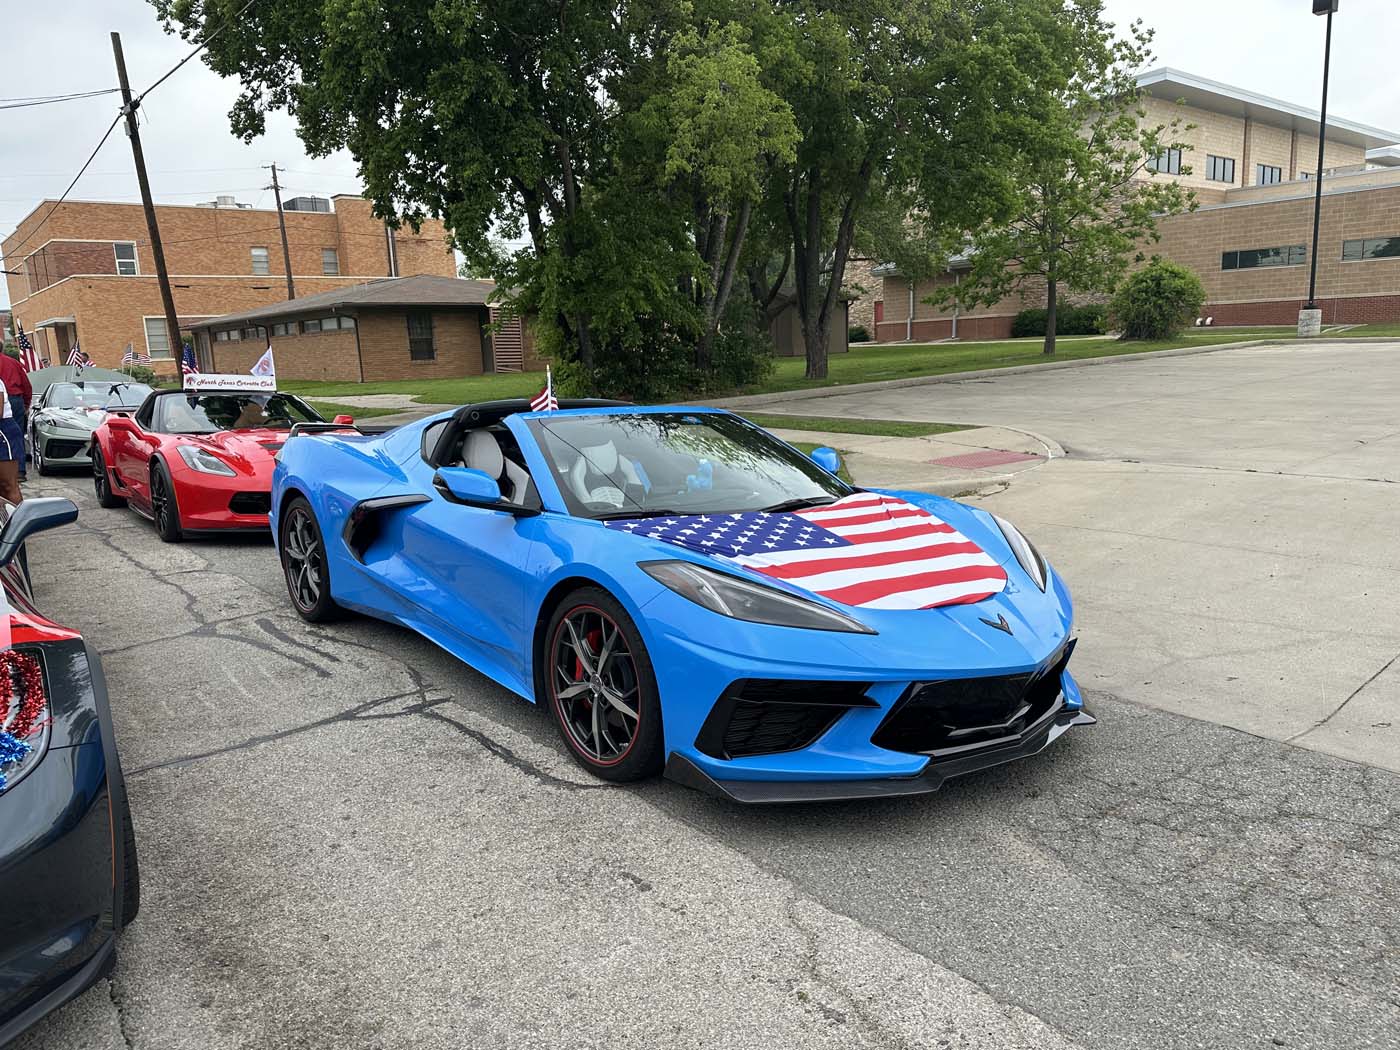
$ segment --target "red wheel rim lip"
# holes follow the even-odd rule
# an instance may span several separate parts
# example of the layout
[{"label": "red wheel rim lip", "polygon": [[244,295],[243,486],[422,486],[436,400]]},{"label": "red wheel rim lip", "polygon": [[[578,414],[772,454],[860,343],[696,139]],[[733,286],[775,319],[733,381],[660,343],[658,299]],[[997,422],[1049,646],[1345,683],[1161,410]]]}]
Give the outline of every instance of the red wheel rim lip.
[{"label": "red wheel rim lip", "polygon": [[570,608],[561,618],[552,635],[548,654],[549,690],[550,700],[557,717],[565,729],[565,737],[571,748],[591,765],[603,767],[612,767],[622,762],[632,751],[641,732],[642,720],[642,695],[640,674],[638,678],[636,727],[626,747],[615,757],[605,760],[590,754],[581,747],[569,727],[569,719],[563,712],[554,673],[554,655],[564,628],[569,619],[579,613],[594,612],[612,624],[620,631],[622,626],[606,611],[592,604],[582,604]]}]

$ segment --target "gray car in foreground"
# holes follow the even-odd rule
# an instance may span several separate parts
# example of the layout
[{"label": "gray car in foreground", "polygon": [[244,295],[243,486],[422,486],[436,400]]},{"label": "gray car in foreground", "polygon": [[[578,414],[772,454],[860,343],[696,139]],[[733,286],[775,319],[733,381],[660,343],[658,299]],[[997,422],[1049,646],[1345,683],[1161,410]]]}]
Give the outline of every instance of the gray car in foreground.
[{"label": "gray car in foreground", "polygon": [[55,468],[78,467],[90,469],[90,445],[93,431],[112,409],[137,407],[151,391],[151,387],[141,383],[100,380],[79,380],[52,383],[34,400],[29,417],[28,436],[30,456],[39,474],[50,474]]}]

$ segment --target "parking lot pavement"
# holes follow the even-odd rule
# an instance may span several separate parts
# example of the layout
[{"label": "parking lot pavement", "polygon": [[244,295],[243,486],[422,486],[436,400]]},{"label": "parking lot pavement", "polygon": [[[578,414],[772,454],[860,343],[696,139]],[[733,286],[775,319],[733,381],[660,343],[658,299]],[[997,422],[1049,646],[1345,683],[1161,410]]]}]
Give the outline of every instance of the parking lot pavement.
[{"label": "parking lot pavement", "polygon": [[1400,344],[1322,344],[1259,348],[1004,377],[791,402],[767,409],[839,416],[1000,423],[1025,427],[1056,439],[1070,454],[1026,475],[986,504],[1021,524],[1072,584],[1084,641],[1075,660],[1082,681],[1133,700],[1400,772],[1400,544],[1394,542],[1400,507]]},{"label": "parking lot pavement", "polygon": [[[1101,725],[1071,734],[1042,756],[953,784],[930,799],[742,810],[661,782],[623,789],[593,783],[569,760],[545,716],[407,632],[367,620],[311,628],[290,615],[270,546],[256,541],[163,545],[134,514],[95,508],[84,478],[41,482],[29,491],[75,493],[84,510],[76,527],[33,540],[30,556],[42,607],[84,631],[104,653],[142,854],[144,901],[114,975],[17,1044],[24,1050],[88,1048],[782,1047],[1079,1048],[1400,1048],[1400,778],[1390,771],[1219,725],[1210,708],[1223,695],[1235,711],[1295,708],[1307,698],[1298,680],[1329,660],[1342,688],[1385,648],[1392,560],[1363,572],[1380,549],[1352,514],[1381,530],[1388,506],[1352,483],[1319,500],[1308,477],[1270,478],[1223,470],[1213,491],[1180,467],[1070,458],[1045,465],[988,502],[1024,521],[1068,576],[1081,606],[1078,669]],[[1346,592],[1381,620],[1348,643],[1349,623],[1310,633],[1304,596],[1324,615],[1346,610]],[[1314,598],[1313,574],[1354,572]],[[1279,519],[1312,506],[1306,529]],[[1322,535],[1344,526],[1350,531],[1332,552]],[[1308,724],[1310,708],[1274,734]]]}]

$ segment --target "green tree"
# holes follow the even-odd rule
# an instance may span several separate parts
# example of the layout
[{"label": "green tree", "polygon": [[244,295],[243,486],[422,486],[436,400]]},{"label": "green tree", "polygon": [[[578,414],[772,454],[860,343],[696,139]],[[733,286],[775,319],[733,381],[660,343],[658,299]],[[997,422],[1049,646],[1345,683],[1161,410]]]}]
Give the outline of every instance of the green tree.
[{"label": "green tree", "polygon": [[1118,37],[1103,21],[1098,1],[1080,4],[1069,22],[1079,59],[1077,73],[1051,99],[1051,106],[1027,135],[1015,168],[1017,186],[1010,221],[993,220],[976,229],[956,247],[969,255],[970,269],[955,286],[940,287],[926,302],[990,305],[1028,287],[1045,288],[1047,314],[1044,353],[1054,354],[1061,287],[1083,293],[1111,293],[1132,261],[1142,259],[1141,244],[1158,241],[1157,219],[1195,206],[1194,194],[1170,179],[1156,178],[1157,158],[1188,147],[1176,139],[1182,123],[1148,125],[1134,73],[1149,64],[1151,33],[1135,22],[1126,37]]}]

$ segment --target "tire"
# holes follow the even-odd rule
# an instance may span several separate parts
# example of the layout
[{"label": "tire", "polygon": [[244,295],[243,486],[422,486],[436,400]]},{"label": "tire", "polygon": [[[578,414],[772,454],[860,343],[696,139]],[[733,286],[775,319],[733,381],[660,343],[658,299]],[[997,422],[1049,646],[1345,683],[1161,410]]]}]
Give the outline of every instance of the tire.
[{"label": "tire", "polygon": [[37,473],[41,476],[50,476],[54,473],[43,457],[42,448],[42,441],[37,431],[32,429],[30,441],[30,458],[34,465]]},{"label": "tire", "polygon": [[141,897],[139,863],[133,822],[130,810],[129,800],[123,784],[120,812],[124,859],[123,903],[123,928],[129,925],[139,912]]},{"label": "tire", "polygon": [[571,591],[555,608],[545,632],[537,679],[564,741],[579,764],[601,779],[617,782],[637,781],[659,774],[665,762],[661,706],[652,665],[639,631],[624,608],[608,592],[594,586]]},{"label": "tire", "polygon": [[279,521],[278,547],[289,597],[299,616],[308,622],[323,623],[340,618],[344,611],[331,596],[330,577],[323,536],[311,506],[305,498],[296,496],[286,505]]},{"label": "tire", "polygon": [[111,509],[125,506],[127,502],[125,498],[117,496],[112,492],[109,472],[100,447],[94,442],[91,455],[93,467],[93,478],[95,495],[100,506],[104,508]]},{"label": "tire", "polygon": [[156,457],[151,467],[150,490],[150,502],[157,533],[163,542],[178,543],[183,541],[184,534],[180,524],[178,504],[170,473],[162,460]]}]

